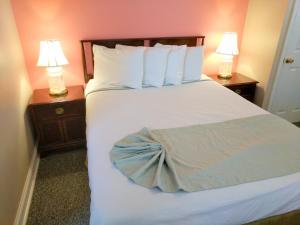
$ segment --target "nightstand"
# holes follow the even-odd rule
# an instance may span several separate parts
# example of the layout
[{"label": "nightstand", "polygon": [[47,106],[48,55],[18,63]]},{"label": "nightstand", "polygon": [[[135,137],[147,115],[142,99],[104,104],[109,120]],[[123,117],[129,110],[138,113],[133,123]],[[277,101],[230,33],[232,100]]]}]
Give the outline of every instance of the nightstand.
[{"label": "nightstand", "polygon": [[211,75],[208,76],[220,84],[228,88],[246,99],[252,102],[253,102],[255,96],[256,84],[259,82],[247,77],[247,76],[237,73],[232,73],[232,78],[230,79],[223,79],[219,78],[217,74]]},{"label": "nightstand", "polygon": [[34,90],[31,100],[28,107],[35,135],[38,141],[38,150],[41,155],[43,155],[48,152],[56,150],[67,150],[85,147],[86,143],[85,132],[86,132],[85,115],[85,99],[83,86],[72,86],[68,88],[68,93],[66,96],[56,97],[49,96],[49,89],[44,89]]}]

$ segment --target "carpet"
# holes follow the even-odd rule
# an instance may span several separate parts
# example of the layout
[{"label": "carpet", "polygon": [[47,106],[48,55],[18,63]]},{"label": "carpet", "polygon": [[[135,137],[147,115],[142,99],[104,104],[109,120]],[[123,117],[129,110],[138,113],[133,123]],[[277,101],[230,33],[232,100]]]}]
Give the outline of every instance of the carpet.
[{"label": "carpet", "polygon": [[27,225],[88,225],[90,214],[89,210],[90,200],[90,192],[88,184],[88,177],[87,170],[84,164],[86,153],[85,149],[52,154],[46,157],[41,159],[31,205],[28,216]]}]

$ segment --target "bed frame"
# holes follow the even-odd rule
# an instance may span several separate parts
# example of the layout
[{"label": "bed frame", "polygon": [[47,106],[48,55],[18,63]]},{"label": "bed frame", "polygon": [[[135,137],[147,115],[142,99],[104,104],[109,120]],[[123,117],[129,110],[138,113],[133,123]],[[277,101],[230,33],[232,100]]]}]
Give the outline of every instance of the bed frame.
[{"label": "bed frame", "polygon": [[205,36],[186,36],[184,37],[165,37],[143,38],[138,38],[116,39],[99,39],[85,40],[81,40],[82,58],[83,61],[84,79],[86,83],[93,78],[93,65],[94,67],[93,59],[93,55],[92,48],[93,44],[105,46],[109,48],[115,48],[116,44],[128,45],[133,46],[148,46],[152,47],[157,43],[172,45],[186,45],[190,47],[200,45],[204,45]]},{"label": "bed frame", "polygon": [[[168,37],[146,38],[138,38],[116,39],[101,39],[81,40],[82,57],[84,74],[84,78],[86,83],[93,78],[93,65],[94,67],[92,47],[94,44],[99,45],[105,46],[109,48],[114,48],[116,44],[120,44],[134,46],[148,46],[152,47],[157,43],[172,45],[186,45],[190,47],[200,45],[204,45],[205,36],[187,36],[183,37]],[[297,210],[284,214],[267,218],[257,221],[245,224],[246,225],[300,225],[300,210]]]}]

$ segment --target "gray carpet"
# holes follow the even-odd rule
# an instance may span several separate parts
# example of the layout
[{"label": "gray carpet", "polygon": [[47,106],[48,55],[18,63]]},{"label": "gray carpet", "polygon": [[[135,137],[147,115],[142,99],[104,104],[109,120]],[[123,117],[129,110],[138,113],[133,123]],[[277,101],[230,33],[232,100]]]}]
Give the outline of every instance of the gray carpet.
[{"label": "gray carpet", "polygon": [[78,150],[62,153],[53,154],[41,159],[31,205],[28,217],[27,225],[88,225],[89,221],[89,215],[90,193],[88,185],[88,175],[84,163],[86,152],[85,150]]}]

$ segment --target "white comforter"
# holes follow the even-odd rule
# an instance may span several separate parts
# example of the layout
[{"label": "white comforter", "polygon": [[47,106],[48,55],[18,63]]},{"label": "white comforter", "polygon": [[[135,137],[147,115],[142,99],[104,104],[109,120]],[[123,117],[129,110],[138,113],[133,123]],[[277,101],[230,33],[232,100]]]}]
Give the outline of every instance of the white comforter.
[{"label": "white comforter", "polygon": [[109,157],[109,153],[114,143],[128,134],[135,132],[144,127],[157,128],[167,128],[215,122],[267,113],[263,110],[213,81],[204,81],[176,86],[172,86],[160,88],[147,88],[140,90],[116,90],[92,92],[98,86],[92,80],[86,87],[87,99],[87,135],[90,185],[91,191],[91,212],[90,225],[226,225],[241,224],[300,208],[300,173],[282,177],[230,187],[191,193],[180,193],[172,194],[144,188],[131,182],[112,165]]}]

